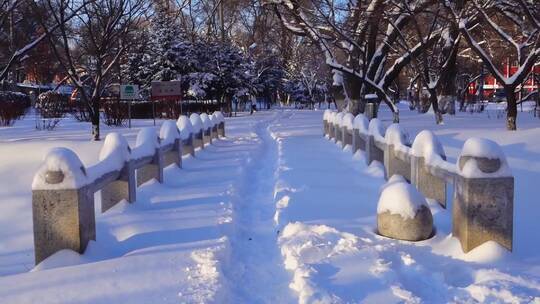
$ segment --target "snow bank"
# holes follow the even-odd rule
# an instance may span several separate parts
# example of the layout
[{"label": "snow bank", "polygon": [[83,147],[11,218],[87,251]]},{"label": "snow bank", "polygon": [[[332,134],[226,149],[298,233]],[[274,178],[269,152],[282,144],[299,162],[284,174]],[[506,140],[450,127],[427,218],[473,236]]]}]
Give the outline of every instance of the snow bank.
[{"label": "snow bank", "polygon": [[225,121],[224,116],[221,111],[215,111],[212,115],[215,117],[217,122],[220,123]]},{"label": "snow bank", "polygon": [[[46,155],[43,160],[43,163],[33,178],[32,186],[32,190],[49,190],[72,189],[77,189],[88,184],[89,183],[84,166],[79,158],[72,150],[65,148],[52,148]],[[60,183],[50,184],[46,182],[46,176],[48,171],[61,171],[63,174],[63,179]]]},{"label": "snow bank", "polygon": [[369,125],[369,121],[365,115],[363,114],[358,114],[354,119],[353,125],[355,129],[357,129],[363,134],[367,134],[368,132]]},{"label": "snow bank", "polygon": [[496,172],[490,173],[486,173],[480,170],[475,159],[469,159],[462,167],[458,165],[459,172],[463,177],[470,178],[495,177],[505,177],[512,176],[512,173],[507,163],[506,158],[500,146],[496,142],[486,139],[473,137],[468,139],[463,146],[459,159],[463,157],[473,157],[486,158],[492,160],[498,159],[500,162],[500,167]]},{"label": "snow bank", "polygon": [[393,175],[383,187],[379,200],[377,208],[377,213],[380,214],[388,211],[392,214],[397,214],[406,219],[408,218],[413,219],[420,207],[425,206],[427,209],[427,203],[425,197],[413,186],[405,181],[404,177],[397,175]]},{"label": "snow bank", "polygon": [[64,249],[59,251],[48,257],[33,268],[30,272],[40,271],[50,269],[61,267],[73,266],[88,263],[88,259],[85,259],[84,255],[78,254],[80,253],[68,249]]},{"label": "snow bank", "polygon": [[299,298],[298,303],[333,303],[334,296],[322,288],[316,279],[317,274],[312,265],[318,265],[326,263],[330,264],[332,257],[354,253],[358,251],[357,246],[358,241],[356,236],[348,233],[344,233],[325,225],[308,225],[298,222],[294,222],[286,225],[278,240],[284,260],[285,268],[293,273],[293,279],[289,287],[298,293]]},{"label": "snow bank", "polygon": [[377,118],[373,118],[369,123],[369,125],[368,130],[370,135],[374,136],[376,140],[383,142],[385,141],[384,136],[384,129],[381,123]]},{"label": "snow bank", "polygon": [[162,145],[166,145],[174,143],[177,138],[179,138],[179,132],[175,122],[170,120],[168,120],[163,123],[160,129],[160,133],[161,143]]},{"label": "snow bank", "polygon": [[200,116],[203,126],[206,131],[206,129],[210,129],[214,126],[213,125],[211,121],[210,118],[206,113],[202,113]]},{"label": "snow bank", "polygon": [[150,127],[148,128],[144,128],[140,130],[137,136],[136,141],[136,145],[132,152],[132,157],[135,159],[154,155],[156,148],[159,146],[158,137],[154,128]]},{"label": "snow bank", "polygon": [[180,138],[183,140],[188,139],[193,132],[193,128],[190,120],[187,116],[183,115],[181,115],[178,119],[176,124],[180,132]]},{"label": "snow bank", "polygon": [[346,127],[347,129],[352,131],[354,123],[355,116],[350,113],[345,113],[342,119],[342,126]]},{"label": "snow bank", "polygon": [[190,115],[190,119],[193,129],[194,132],[196,133],[200,132],[203,128],[203,123],[200,117],[197,113],[194,113]]}]

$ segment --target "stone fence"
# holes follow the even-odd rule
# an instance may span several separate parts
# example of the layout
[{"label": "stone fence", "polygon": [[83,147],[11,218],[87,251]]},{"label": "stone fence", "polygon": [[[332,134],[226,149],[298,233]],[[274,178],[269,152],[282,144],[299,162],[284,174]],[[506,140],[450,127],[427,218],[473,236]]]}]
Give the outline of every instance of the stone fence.
[{"label": "stone fence", "polygon": [[324,135],[338,143],[343,147],[350,145],[353,154],[361,151],[365,153],[365,158],[368,165],[377,160],[384,166],[386,180],[394,175],[401,175],[427,198],[436,200],[446,209],[447,185],[453,184],[452,223],[452,234],[460,240],[463,251],[467,252],[488,241],[494,241],[511,251],[513,238],[513,216],[514,180],[502,150],[495,142],[479,138],[471,138],[466,141],[456,164],[447,161],[444,150],[438,139],[432,132],[425,130],[419,133],[411,144],[398,124],[392,124],[385,130],[377,118],[369,121],[362,113],[355,117],[349,113],[338,113],[326,110],[323,120]]},{"label": "stone fence", "polygon": [[54,148],[46,156],[42,165],[34,177],[32,188],[32,197],[35,262],[37,264],[59,250],[68,249],[83,253],[89,241],[96,239],[94,203],[94,193],[101,190],[101,212],[104,212],[123,200],[132,203],[136,201],[136,188],[153,178],[162,184],[164,167],[174,164],[181,168],[183,155],[194,155],[197,148],[202,149],[214,140],[225,136],[225,124],[223,114],[216,111],[213,115],[201,114],[192,114],[190,118],[182,115],[177,122],[165,121],[157,135],[154,128],[145,128],[140,130],[137,136],[135,146],[131,148],[124,137],[117,133],[109,133],[106,137],[99,155],[99,161],[91,167],[85,167],[74,152],[66,148]]}]

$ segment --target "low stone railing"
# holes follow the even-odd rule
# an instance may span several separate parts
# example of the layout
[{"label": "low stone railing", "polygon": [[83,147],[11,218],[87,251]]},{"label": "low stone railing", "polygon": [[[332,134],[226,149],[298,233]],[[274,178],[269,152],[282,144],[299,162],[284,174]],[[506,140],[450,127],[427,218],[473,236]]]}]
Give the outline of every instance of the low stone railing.
[{"label": "low stone railing", "polygon": [[109,133],[106,137],[99,155],[99,162],[86,168],[75,153],[67,148],[54,148],[46,156],[42,165],[34,177],[32,188],[33,225],[34,230],[35,262],[37,264],[59,250],[68,249],[83,253],[89,241],[96,239],[94,204],[94,193],[101,190],[101,212],[104,212],[123,200],[132,203],[136,201],[136,187],[154,178],[162,184],[164,168],[172,164],[182,167],[182,155],[194,155],[197,147],[203,149],[205,144],[211,144],[212,140],[225,136],[225,124],[223,116],[219,111],[210,116],[193,114],[190,118],[181,115],[176,124],[172,121],[165,121],[157,135],[154,128],[145,128],[140,130],[137,136],[135,146],[131,148],[125,138],[119,133]]},{"label": "low stone railing", "polygon": [[392,124],[385,131],[378,119],[368,120],[362,113],[355,117],[350,114],[338,113],[326,110],[323,118],[324,134],[330,139],[340,143],[342,147],[350,144],[353,155],[358,151],[363,151],[368,165],[377,160],[384,165],[386,179],[396,174],[402,176],[411,183],[427,198],[434,199],[446,208],[447,184],[453,184],[454,188],[452,209],[452,234],[459,239],[464,252],[468,252],[487,241],[494,241],[511,251],[513,239],[513,221],[514,179],[501,148],[494,142],[486,139],[472,138],[466,141],[456,164],[447,161],[444,150],[438,139],[431,131],[425,130],[418,134],[411,145],[398,124]]}]

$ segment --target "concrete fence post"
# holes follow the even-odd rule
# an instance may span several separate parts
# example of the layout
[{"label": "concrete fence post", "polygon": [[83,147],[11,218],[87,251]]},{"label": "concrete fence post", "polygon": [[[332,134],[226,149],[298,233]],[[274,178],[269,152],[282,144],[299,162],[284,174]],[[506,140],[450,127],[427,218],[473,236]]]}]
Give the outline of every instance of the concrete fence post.
[{"label": "concrete fence post", "polygon": [[160,183],[163,183],[163,177],[164,161],[163,154],[164,154],[160,148],[157,148],[150,163],[145,165],[137,170],[137,187],[148,181],[154,178]]},{"label": "concrete fence post", "polygon": [[384,151],[384,158],[385,176],[387,180],[394,175],[402,175],[409,183],[411,180],[411,164],[408,162],[403,160],[397,156],[397,152],[394,144],[388,144],[388,142]]},{"label": "concrete fence post", "polygon": [[165,152],[163,156],[163,167],[166,167],[172,164],[176,164],[178,168],[182,168],[182,140],[178,138],[176,138],[173,144],[173,148],[169,151]]},{"label": "concrete fence post", "polygon": [[[437,201],[443,208],[446,208],[446,181],[430,173],[426,164],[426,161],[424,157],[413,156],[411,158],[411,183],[415,185],[420,192],[427,198],[433,199]],[[444,160],[447,159],[443,156],[441,156]]]},{"label": "concrete fence post", "polygon": [[122,170],[118,179],[105,185],[101,190],[101,212],[103,213],[111,208],[119,202],[124,199],[130,203],[136,202],[136,190],[137,184],[135,178],[135,171],[133,162],[129,161],[130,162],[126,162]]},{"label": "concrete fence post", "polygon": [[214,124],[212,128],[211,129],[211,135],[212,139],[218,139],[219,135],[218,137],[218,124]]},{"label": "concrete fence post", "polygon": [[378,161],[382,164],[384,164],[384,151],[380,150],[376,145],[374,136],[369,134],[366,149],[366,159],[367,165],[371,164],[374,161]]},{"label": "concrete fence post", "polygon": [[204,149],[203,132],[203,130],[199,130],[198,132],[193,134],[193,144],[194,148],[200,147],[198,148]]},{"label": "concrete fence post", "polygon": [[211,132],[211,128],[205,128],[207,129],[203,129],[203,145],[207,144],[211,144],[212,142]]},{"label": "concrete fence post", "polygon": [[[507,169],[506,160],[472,156],[462,154],[459,159],[458,164],[461,173],[456,177],[455,182],[453,209],[453,235],[459,239],[463,250],[466,253],[487,241],[494,241],[511,251],[513,246],[513,222],[514,178],[509,174],[499,173]],[[462,173],[465,166],[476,166],[475,172],[482,172],[477,176]]]},{"label": "concrete fence post", "polygon": [[84,251],[89,241],[96,239],[94,204],[94,192],[86,183],[86,170],[75,153],[70,150],[62,148],[56,148],[47,155],[44,166],[40,169],[34,178],[32,196],[33,228],[34,235],[35,263],[37,264],[56,252],[63,249],[70,249],[80,253]]},{"label": "concrete fence post", "polygon": [[218,126],[218,135],[221,137],[226,137],[225,128],[225,124],[224,122],[220,122]]},{"label": "concrete fence post", "polygon": [[363,137],[361,136],[360,131],[360,130],[355,128],[352,132],[352,149],[353,154],[360,150],[364,152],[366,151],[366,143]]},{"label": "concrete fence post", "polygon": [[352,148],[352,130],[349,130],[346,126],[342,127],[343,138],[342,139],[342,145],[343,149],[346,145],[350,145]]},{"label": "concrete fence post", "polygon": [[193,134],[190,134],[188,138],[183,140],[182,143],[182,155],[188,155],[195,156],[195,148],[193,140]]},{"label": "concrete fence post", "polygon": [[327,120],[323,120],[323,136],[325,136],[329,135],[329,125]]}]

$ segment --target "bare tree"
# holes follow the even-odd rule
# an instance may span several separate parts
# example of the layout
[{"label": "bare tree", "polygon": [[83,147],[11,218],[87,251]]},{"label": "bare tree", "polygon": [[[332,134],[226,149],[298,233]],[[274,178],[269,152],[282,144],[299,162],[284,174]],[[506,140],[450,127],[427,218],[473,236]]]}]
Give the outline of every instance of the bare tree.
[{"label": "bare tree", "polygon": [[[141,0],[97,0],[87,4],[80,10],[76,9],[78,1],[74,0],[47,0],[42,3],[48,8],[48,12],[52,17],[50,24],[43,23],[44,28],[49,28],[47,37],[60,64],[71,83],[75,86],[78,93],[78,97],[88,112],[92,125],[92,140],[100,140],[100,101],[112,79],[112,70],[117,64],[120,57],[129,45],[128,37],[137,27],[147,9],[147,1]],[[76,17],[75,21],[69,21],[73,13]]]},{"label": "bare tree", "polygon": [[[507,130],[516,130],[517,111],[516,90],[530,74],[535,63],[540,56],[540,9],[536,0],[506,0],[502,1],[482,0],[469,1],[460,9],[449,3],[449,5],[459,23],[459,29],[471,48],[481,59],[492,75],[503,85],[507,100]],[[517,62],[518,70],[513,75],[505,74],[502,65],[494,59],[500,54],[491,48],[489,43],[480,44],[480,40],[492,39],[491,35],[497,36],[505,46],[505,53],[508,57],[508,66],[512,62]],[[466,24],[475,13],[482,18],[482,26],[470,27]]]}]

